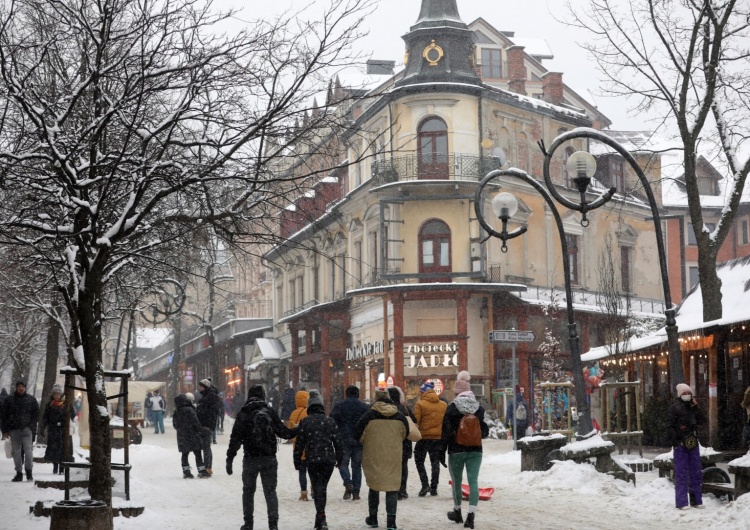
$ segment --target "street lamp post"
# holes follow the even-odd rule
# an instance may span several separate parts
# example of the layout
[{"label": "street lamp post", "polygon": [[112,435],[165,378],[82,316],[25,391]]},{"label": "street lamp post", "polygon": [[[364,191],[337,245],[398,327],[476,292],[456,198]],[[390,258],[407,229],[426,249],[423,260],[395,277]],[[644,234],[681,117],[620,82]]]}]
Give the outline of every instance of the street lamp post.
[{"label": "street lamp post", "polygon": [[523,234],[527,230],[524,225],[508,233],[507,223],[517,209],[517,202],[511,194],[504,192],[496,195],[492,203],[493,210],[502,223],[501,232],[497,231],[485,221],[482,209],[482,192],[488,183],[498,177],[508,177],[520,180],[532,187],[543,197],[554,217],[561,245],[568,323],[568,336],[578,412],[579,433],[586,435],[593,430],[589,405],[585,391],[579,339],[574,317],[572,292],[567,243],[561,217],[555,201],[582,214],[581,226],[588,227],[587,213],[606,204],[616,192],[616,188],[609,189],[592,202],[588,202],[586,195],[591,179],[596,169],[596,161],[590,153],[580,151],[572,154],[567,161],[568,171],[575,176],[573,180],[580,196],[580,202],[570,201],[559,193],[552,182],[549,169],[553,154],[562,144],[577,138],[592,138],[610,146],[623,156],[636,172],[646,193],[654,220],[664,293],[670,356],[671,374],[674,382],[683,380],[681,358],[677,337],[677,330],[670,295],[664,248],[658,209],[649,184],[642,170],[630,153],[616,141],[593,129],[582,128],[563,133],[555,139],[548,151],[540,141],[540,146],[545,156],[543,170],[546,188],[525,172],[517,169],[497,170],[488,173],[480,183],[475,195],[475,213],[480,224],[488,234],[485,240],[492,236],[502,240],[501,251],[507,252],[507,241]]},{"label": "street lamp post", "polygon": [[[678,340],[678,329],[675,316],[675,310],[672,304],[667,265],[659,209],[649,182],[645,174],[631,153],[624,148],[620,143],[601,132],[591,128],[579,128],[562,134],[556,138],[551,147],[549,153],[545,152],[545,159],[543,168],[545,182],[550,192],[558,202],[569,208],[581,211],[585,215],[585,210],[561,196],[552,183],[549,172],[549,166],[551,159],[551,154],[563,143],[578,138],[593,139],[609,146],[622,156],[635,172],[645,193],[654,225],[665,307],[664,313],[666,318],[665,329],[667,336],[671,380],[673,385],[684,382],[684,377],[681,352]],[[544,152],[543,143],[541,147]]]}]

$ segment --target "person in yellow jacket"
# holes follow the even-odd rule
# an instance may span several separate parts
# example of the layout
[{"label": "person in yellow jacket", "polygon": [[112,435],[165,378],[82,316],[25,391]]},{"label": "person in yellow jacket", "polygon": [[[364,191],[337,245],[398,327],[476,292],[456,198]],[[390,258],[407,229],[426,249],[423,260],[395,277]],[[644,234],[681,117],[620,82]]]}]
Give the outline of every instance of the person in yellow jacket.
[{"label": "person in yellow jacket", "polygon": [[[414,414],[422,439],[416,442],[414,453],[416,467],[421,481],[421,489],[418,494],[422,498],[429,492],[432,496],[437,496],[437,489],[439,482],[441,458],[443,449],[441,440],[443,420],[448,404],[440,400],[432,382],[426,381],[420,386],[420,396],[414,407]],[[428,453],[430,457],[431,469],[431,476],[429,482],[425,466],[425,461]]]},{"label": "person in yellow jacket", "polygon": [[[307,409],[307,405],[309,397],[309,393],[304,390],[298,390],[295,395],[295,409],[291,414],[289,418],[289,428],[294,428],[298,426],[304,418],[308,416]],[[299,476],[299,482],[301,491],[299,500],[304,501],[308,501],[307,486],[307,466],[304,452],[301,458],[301,463],[298,470]],[[293,438],[292,443],[296,442]]]}]

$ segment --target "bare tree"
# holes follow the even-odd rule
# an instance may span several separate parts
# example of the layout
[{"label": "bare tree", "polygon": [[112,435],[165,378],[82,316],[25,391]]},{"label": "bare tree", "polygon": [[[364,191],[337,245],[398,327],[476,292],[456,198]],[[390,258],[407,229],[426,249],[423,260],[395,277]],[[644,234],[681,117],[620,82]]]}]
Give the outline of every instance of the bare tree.
[{"label": "bare tree", "polygon": [[[308,114],[311,98],[337,69],[352,62],[351,45],[359,35],[359,24],[370,8],[370,0],[333,0],[318,22],[307,23],[297,13],[279,21],[253,23],[233,37],[219,36],[215,30],[230,14],[216,14],[208,4],[185,0],[159,2],[68,0],[16,0],[0,7],[0,152],[0,239],[23,250],[28,266],[43,267],[60,289],[69,321],[66,336],[75,366],[84,373],[90,411],[107,411],[103,381],[102,328],[116,291],[134,289],[133,300],[148,288],[143,270],[169,270],[178,246],[196,226],[209,226],[226,241],[270,240],[266,222],[309,171],[275,172],[276,167],[293,167],[295,153],[280,146],[279,140],[308,137],[304,130],[291,127],[295,120]],[[111,505],[109,415],[95,412],[90,415],[91,451],[90,496]],[[311,128],[336,131],[336,113],[317,108]]]},{"label": "bare tree", "polygon": [[[682,156],[690,219],[694,228],[699,257],[698,266],[703,298],[703,321],[711,321],[722,317],[721,283],[716,272],[717,255],[730,230],[750,168],[747,145],[750,131],[750,95],[747,90],[747,72],[750,68],[750,55],[747,44],[750,33],[750,3],[734,0],[633,0],[629,2],[610,0],[590,0],[585,8],[574,10],[568,2],[572,24],[588,30],[594,39],[584,46],[596,60],[607,83],[604,91],[610,95],[631,97],[635,101],[634,110],[654,118],[658,130],[675,131],[683,147]],[[705,225],[696,170],[698,158],[702,153],[728,167],[727,185],[719,221],[712,232]]]}]

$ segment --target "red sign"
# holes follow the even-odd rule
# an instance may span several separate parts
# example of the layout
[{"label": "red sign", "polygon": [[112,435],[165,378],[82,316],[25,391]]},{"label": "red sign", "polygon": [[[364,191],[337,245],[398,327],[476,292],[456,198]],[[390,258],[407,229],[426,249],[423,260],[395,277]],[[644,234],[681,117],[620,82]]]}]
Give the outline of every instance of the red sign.
[{"label": "red sign", "polygon": [[394,381],[392,377],[390,376],[388,376],[386,383],[388,388],[389,387],[393,387],[394,385]]},{"label": "red sign", "polygon": [[444,384],[442,380],[440,379],[430,379],[426,380],[434,384],[434,389],[437,395],[441,395],[444,389]]}]

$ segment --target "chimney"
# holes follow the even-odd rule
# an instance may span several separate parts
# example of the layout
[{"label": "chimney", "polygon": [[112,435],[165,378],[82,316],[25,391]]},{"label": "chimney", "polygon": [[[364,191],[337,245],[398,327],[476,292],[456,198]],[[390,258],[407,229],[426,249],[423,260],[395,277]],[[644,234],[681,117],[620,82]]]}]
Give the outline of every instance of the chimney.
[{"label": "chimney", "polygon": [[524,46],[515,45],[507,48],[506,51],[508,66],[508,76],[509,80],[508,87],[511,92],[526,95],[525,81],[526,79],[526,71],[524,59]]},{"label": "chimney", "polygon": [[541,76],[542,81],[543,97],[544,101],[557,105],[563,104],[563,83],[562,78],[563,74],[559,72],[547,72]]}]

